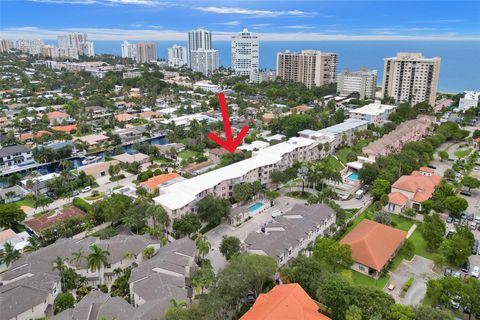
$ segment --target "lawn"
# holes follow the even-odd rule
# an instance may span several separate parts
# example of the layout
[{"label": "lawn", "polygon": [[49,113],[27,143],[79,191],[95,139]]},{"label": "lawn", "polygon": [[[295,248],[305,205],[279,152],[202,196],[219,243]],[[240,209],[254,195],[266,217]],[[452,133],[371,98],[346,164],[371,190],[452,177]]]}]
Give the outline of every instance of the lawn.
[{"label": "lawn", "polygon": [[404,218],[404,217],[398,215],[392,214],[391,216],[392,224],[395,228],[400,229],[407,232],[414,223],[412,220]]},{"label": "lawn", "polygon": [[335,154],[339,160],[343,162],[343,163],[347,163],[347,154],[351,152],[355,153],[355,152],[352,148],[348,147],[346,147],[338,150]]},{"label": "lawn", "polygon": [[198,155],[200,153],[190,150],[187,149],[187,150],[182,151],[179,153],[178,154],[179,157],[185,160],[189,159]]},{"label": "lawn", "polygon": [[34,208],[35,204],[34,200],[30,197],[26,197],[14,203],[16,204],[20,207],[25,206],[32,208]]},{"label": "lawn", "polygon": [[344,167],[340,161],[331,156],[326,158],[322,161],[326,161],[324,162],[327,163],[328,166],[330,166],[335,169],[333,170],[339,171],[343,169]]},{"label": "lawn", "polygon": [[467,157],[471,152],[472,150],[472,148],[470,148],[466,150],[458,150],[455,152],[454,153],[455,156],[460,159]]},{"label": "lawn", "polygon": [[92,195],[85,197],[85,200],[94,201],[92,200],[97,200],[101,198],[105,195],[105,192],[100,192],[99,194],[95,195],[92,194]]},{"label": "lawn", "polygon": [[383,289],[389,280],[391,276],[387,275],[378,279],[375,279],[365,275],[359,272],[353,271],[352,272],[352,278],[355,285],[363,285],[380,289]]}]

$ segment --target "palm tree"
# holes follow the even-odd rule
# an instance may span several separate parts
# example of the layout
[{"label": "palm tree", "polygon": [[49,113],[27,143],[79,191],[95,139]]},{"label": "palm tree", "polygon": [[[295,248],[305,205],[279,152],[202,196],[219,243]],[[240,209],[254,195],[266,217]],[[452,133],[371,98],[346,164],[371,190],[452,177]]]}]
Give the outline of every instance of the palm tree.
[{"label": "palm tree", "polygon": [[186,309],[188,305],[189,304],[185,301],[177,301],[177,300],[173,298],[169,300],[172,305],[172,307],[168,308],[165,313],[165,319],[178,319],[182,309]]},{"label": "palm tree", "polygon": [[64,288],[64,279],[63,275],[67,267],[65,264],[65,263],[64,259],[59,256],[57,256],[53,262],[52,261],[53,265],[52,270],[54,270],[58,271],[62,281],[62,288]]},{"label": "palm tree", "polygon": [[70,161],[66,160],[64,160],[60,162],[59,165],[62,169],[62,173],[64,170],[66,174],[68,169],[69,170],[71,168],[71,164]]},{"label": "palm tree", "polygon": [[28,238],[28,242],[29,244],[24,248],[24,252],[33,252],[41,248],[41,243],[39,239],[36,237],[32,236]]},{"label": "palm tree", "polygon": [[164,231],[166,236],[168,228],[169,227],[171,222],[170,218],[168,214],[162,206],[158,205],[153,205],[149,207],[148,208],[146,212],[148,216],[152,218],[153,222],[153,225],[154,229],[157,224],[161,226],[163,233]]},{"label": "palm tree", "polygon": [[198,251],[201,258],[204,259],[207,254],[209,253],[211,246],[210,242],[209,242],[203,234],[199,233],[197,233],[195,240],[196,246]]},{"label": "palm tree", "polygon": [[81,259],[85,257],[84,254],[83,248],[81,248],[77,251],[72,252],[73,259],[72,257],[70,260],[73,264],[74,263],[75,266],[79,266]]},{"label": "palm tree", "polygon": [[17,251],[12,244],[8,242],[4,244],[4,248],[2,252],[0,252],[0,261],[6,264],[7,267],[9,267],[11,263],[18,259],[21,255],[18,249]]},{"label": "palm tree", "polygon": [[91,253],[86,257],[89,269],[93,272],[97,271],[99,276],[100,285],[104,284],[103,283],[103,269],[108,263],[108,257],[110,254],[108,251],[103,249],[95,244],[94,244],[90,246]]}]

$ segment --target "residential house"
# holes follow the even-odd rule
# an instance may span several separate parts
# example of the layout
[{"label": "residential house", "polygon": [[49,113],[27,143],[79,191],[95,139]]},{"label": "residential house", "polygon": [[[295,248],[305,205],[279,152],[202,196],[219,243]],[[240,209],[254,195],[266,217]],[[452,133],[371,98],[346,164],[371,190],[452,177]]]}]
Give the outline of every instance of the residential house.
[{"label": "residential house", "polygon": [[299,132],[298,133],[300,137],[308,138],[317,141],[322,144],[328,143],[330,146],[330,150],[334,151],[333,150],[342,145],[351,145],[355,137],[355,133],[359,131],[366,130],[368,127],[368,122],[364,120],[354,119],[347,119],[343,122],[317,131],[307,129]]},{"label": "residential house", "polygon": [[49,120],[51,126],[52,125],[60,125],[72,122],[74,121],[70,116],[69,114],[63,112],[57,111],[51,111],[53,112],[49,112],[46,114]]},{"label": "residential house", "polygon": [[138,115],[139,118],[144,119],[150,120],[153,119],[161,117],[163,115],[159,112],[155,111],[146,111],[139,114]]},{"label": "residential house", "polygon": [[309,111],[313,109],[314,108],[304,105],[300,105],[295,107],[290,108],[290,109],[292,112],[293,113],[300,114],[304,114]]},{"label": "residential house", "polygon": [[21,200],[23,198],[29,193],[28,191],[20,187],[21,186],[13,185],[15,186],[0,189],[0,203],[10,203]]},{"label": "residential house", "polygon": [[378,126],[382,126],[386,122],[388,121],[389,117],[398,107],[394,105],[387,105],[383,104],[379,101],[375,101],[374,103],[371,103],[362,107],[350,110],[349,113],[351,119],[357,119],[366,121],[371,124]]},{"label": "residential house", "polygon": [[291,259],[298,256],[301,252],[314,243],[315,239],[326,234],[331,226],[335,224],[336,220],[336,215],[333,209],[323,204],[316,204],[309,206],[301,204],[295,204],[291,210],[276,218],[273,222],[269,222],[262,226],[261,230],[250,233],[245,240],[248,252],[259,254],[268,255],[274,258],[280,266],[284,265]]},{"label": "residential house", "polygon": [[79,142],[87,146],[88,147],[98,147],[109,140],[109,137],[105,135],[101,134],[92,134],[94,135],[89,135],[76,138],[73,142]]},{"label": "residential house", "polygon": [[24,146],[20,145],[13,145],[11,146],[4,147],[0,149],[0,169],[5,169],[14,166],[19,166],[24,165],[29,163],[33,163],[32,150]]},{"label": "residential house", "polygon": [[180,152],[184,151],[186,148],[186,146],[182,143],[168,143],[170,144],[160,145],[155,145],[153,146],[157,147],[161,154],[165,156],[169,156],[171,157]]},{"label": "residential house", "polygon": [[[16,250],[22,251],[29,243],[27,239],[31,237],[30,236],[27,232],[24,231],[17,234],[11,229],[6,229],[2,231],[0,231],[0,251],[1,253],[4,249],[6,243],[7,243],[11,244],[14,248]],[[0,263],[0,271],[1,273],[3,268],[2,268]]]},{"label": "residential house", "polygon": [[385,156],[394,153],[400,152],[404,145],[409,142],[417,141],[431,133],[436,122],[436,116],[419,115],[416,119],[406,121],[402,123],[393,131],[385,135],[381,138],[371,143],[362,149],[362,152],[373,159],[380,156]]},{"label": "residential house", "polygon": [[141,131],[140,131],[135,128],[120,128],[122,129],[117,129],[113,132],[118,135],[123,143],[127,143],[136,141],[141,139],[143,135]]},{"label": "residential house", "polygon": [[160,188],[160,187],[164,187],[180,181],[185,180],[185,179],[181,177],[178,173],[174,172],[170,173],[167,173],[152,177],[145,181],[140,183],[140,186],[144,188],[149,192],[153,192]]},{"label": "residential house", "polygon": [[102,162],[98,163],[95,163],[79,167],[77,171],[82,171],[86,173],[84,174],[90,175],[96,178],[102,177],[107,175],[108,174],[108,170],[110,166],[118,164],[120,162],[117,160],[111,160],[109,161]]},{"label": "residential house", "polygon": [[106,108],[99,106],[90,106],[85,108],[86,113],[95,119],[101,118],[106,116],[110,113],[108,113]]},{"label": "residential house", "polygon": [[423,202],[431,198],[437,186],[441,183],[442,177],[435,174],[431,168],[425,167],[421,167],[418,171],[414,171],[409,175],[402,175],[396,182],[392,184],[390,193],[388,196],[389,200],[386,209],[390,212],[398,214],[410,208],[417,210],[422,210],[422,202]]},{"label": "residential house", "polygon": [[395,256],[402,246],[407,236],[407,232],[402,230],[385,225],[366,219],[364,219],[340,241],[340,243],[350,245],[352,252],[352,258],[354,262],[352,269],[372,277],[376,278],[380,277],[382,271]]},{"label": "residential house", "polygon": [[129,122],[137,118],[136,117],[136,116],[126,113],[121,113],[123,114],[119,114],[115,115],[115,119],[119,122]]},{"label": "residential house", "polygon": [[279,319],[298,320],[330,320],[330,318],[324,315],[319,312],[319,306],[304,290],[298,283],[291,283],[274,286],[269,292],[260,294],[253,305],[239,320],[275,320]]},{"label": "residential house", "polygon": [[188,164],[187,165],[183,167],[183,171],[187,173],[197,175],[195,174],[200,174],[206,171],[214,165],[214,163],[210,161],[207,160],[207,161],[192,163]]},{"label": "residential house", "polygon": [[58,132],[70,133],[70,134],[76,131],[77,129],[77,125],[75,124],[71,124],[73,125],[56,126],[52,126],[51,129]]},{"label": "residential house", "polygon": [[[215,164],[220,164],[222,156],[230,153],[230,152],[222,148],[216,148],[208,150],[208,157],[211,162]],[[241,153],[241,151],[237,149],[235,152],[236,154]]]},{"label": "residential house", "polygon": [[48,190],[47,186],[48,182],[49,182],[55,179],[60,176],[60,174],[56,172],[36,177],[28,178],[24,179],[20,181],[21,186],[25,189],[30,190],[34,193],[38,192],[42,193],[46,193]]},{"label": "residential house", "polygon": [[141,164],[147,163],[148,162],[149,156],[142,153],[131,154],[127,153],[122,154],[111,157],[115,160],[117,160],[122,163],[132,163],[137,162]]},{"label": "residential house", "polygon": [[33,139],[37,139],[47,135],[49,136],[53,134],[51,132],[42,130],[35,133],[32,133],[34,132],[20,134],[19,138],[18,139],[23,142],[33,142]]},{"label": "residential house", "polygon": [[57,223],[66,221],[66,220],[74,218],[80,218],[85,217],[85,213],[79,208],[72,206],[65,208],[61,209],[57,209],[53,215],[42,215],[38,217],[34,217],[30,219],[24,221],[23,224],[28,230],[38,236],[40,236],[43,231],[50,228]]}]

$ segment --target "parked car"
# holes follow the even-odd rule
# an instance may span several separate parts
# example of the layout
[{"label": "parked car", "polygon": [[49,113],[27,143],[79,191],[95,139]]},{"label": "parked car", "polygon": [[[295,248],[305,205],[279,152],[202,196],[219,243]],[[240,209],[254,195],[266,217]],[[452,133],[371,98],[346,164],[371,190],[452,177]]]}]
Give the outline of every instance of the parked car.
[{"label": "parked car", "polygon": [[457,271],[456,271],[452,273],[452,276],[457,278],[461,278],[463,277],[461,272]]},{"label": "parked car", "polygon": [[470,229],[475,230],[477,226],[477,223],[475,222],[471,222],[470,225]]},{"label": "parked car", "polygon": [[271,217],[274,218],[280,217],[283,213],[283,211],[281,210],[276,210],[272,212]]},{"label": "parked car", "polygon": [[79,192],[76,190],[72,192],[72,196],[75,197],[79,195]]},{"label": "parked car", "polygon": [[478,278],[480,275],[480,268],[479,266],[475,266],[472,271],[471,274],[472,277]]},{"label": "parked car", "polygon": [[446,221],[448,223],[452,223],[453,221],[453,217],[452,216],[448,216],[448,217]]},{"label": "parked car", "polygon": [[428,165],[426,166],[432,169],[437,169],[437,167],[432,165]]},{"label": "parked car", "polygon": [[451,301],[451,305],[452,309],[456,309],[455,310],[459,309],[460,305],[458,302],[452,299]]},{"label": "parked car", "polygon": [[468,273],[470,270],[470,264],[468,260],[462,265],[461,269],[463,272]]},{"label": "parked car", "polygon": [[467,215],[466,219],[470,221],[474,221],[474,215],[472,212],[471,214],[467,214]]},{"label": "parked car", "polygon": [[451,276],[452,274],[452,269],[448,268],[445,268],[444,272],[444,276]]},{"label": "parked car", "polygon": [[82,193],[84,193],[88,192],[92,190],[91,186],[88,186],[82,189]]},{"label": "parked car", "polygon": [[460,224],[460,219],[458,218],[454,218],[453,222],[454,226],[456,224]]},{"label": "parked car", "polygon": [[469,190],[464,189],[462,190],[461,190],[460,194],[466,196],[471,197],[472,195],[471,191]]}]

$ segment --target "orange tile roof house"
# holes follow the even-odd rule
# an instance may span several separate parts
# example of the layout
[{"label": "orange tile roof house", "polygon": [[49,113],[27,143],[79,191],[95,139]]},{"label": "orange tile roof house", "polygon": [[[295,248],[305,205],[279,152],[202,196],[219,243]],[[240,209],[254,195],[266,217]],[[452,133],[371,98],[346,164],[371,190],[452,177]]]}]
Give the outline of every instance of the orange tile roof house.
[{"label": "orange tile roof house", "polygon": [[287,320],[330,320],[330,318],[322,314],[318,311],[319,307],[315,301],[311,299],[299,284],[295,283],[274,286],[268,293],[260,294],[256,301],[249,311],[240,318],[242,320],[278,320],[282,319]]},{"label": "orange tile roof house", "polygon": [[122,114],[115,115],[116,120],[120,122],[127,122],[131,121],[136,118],[136,117],[130,114],[126,113],[122,113]]},{"label": "orange tile roof house", "polygon": [[339,243],[351,245],[352,257],[354,261],[352,268],[354,270],[375,278],[379,277],[382,270],[395,256],[398,251],[401,247],[407,235],[407,232],[366,219],[364,219],[349,233]]},{"label": "orange tile roof house", "polygon": [[46,114],[49,120],[51,125],[63,123],[61,122],[71,119],[69,114],[63,112],[57,111],[52,111],[54,112],[49,112]]},{"label": "orange tile roof house", "polygon": [[413,171],[410,176],[405,175],[399,178],[391,187],[391,193],[388,195],[389,201],[386,207],[386,210],[393,213],[400,213],[410,208],[421,210],[422,206],[421,207],[422,202],[431,198],[435,189],[440,183],[442,179],[440,176],[436,175],[432,169],[427,167],[422,167],[417,171]]},{"label": "orange tile roof house", "polygon": [[146,181],[139,184],[150,192],[152,192],[156,189],[161,185],[168,182],[178,178],[181,176],[177,173],[171,172],[173,173],[162,174],[151,178]]},{"label": "orange tile roof house", "polygon": [[27,142],[33,141],[34,138],[39,138],[45,135],[52,135],[52,133],[48,131],[39,131],[36,133],[25,133],[20,135],[19,138],[20,141]]},{"label": "orange tile roof house", "polygon": [[73,125],[57,126],[53,126],[51,129],[55,131],[70,133],[76,130],[77,128],[77,127],[74,123]]},{"label": "orange tile roof house", "polygon": [[308,111],[314,108],[304,105],[300,105],[295,107],[290,108],[291,111],[295,113],[302,114],[303,114]]}]

